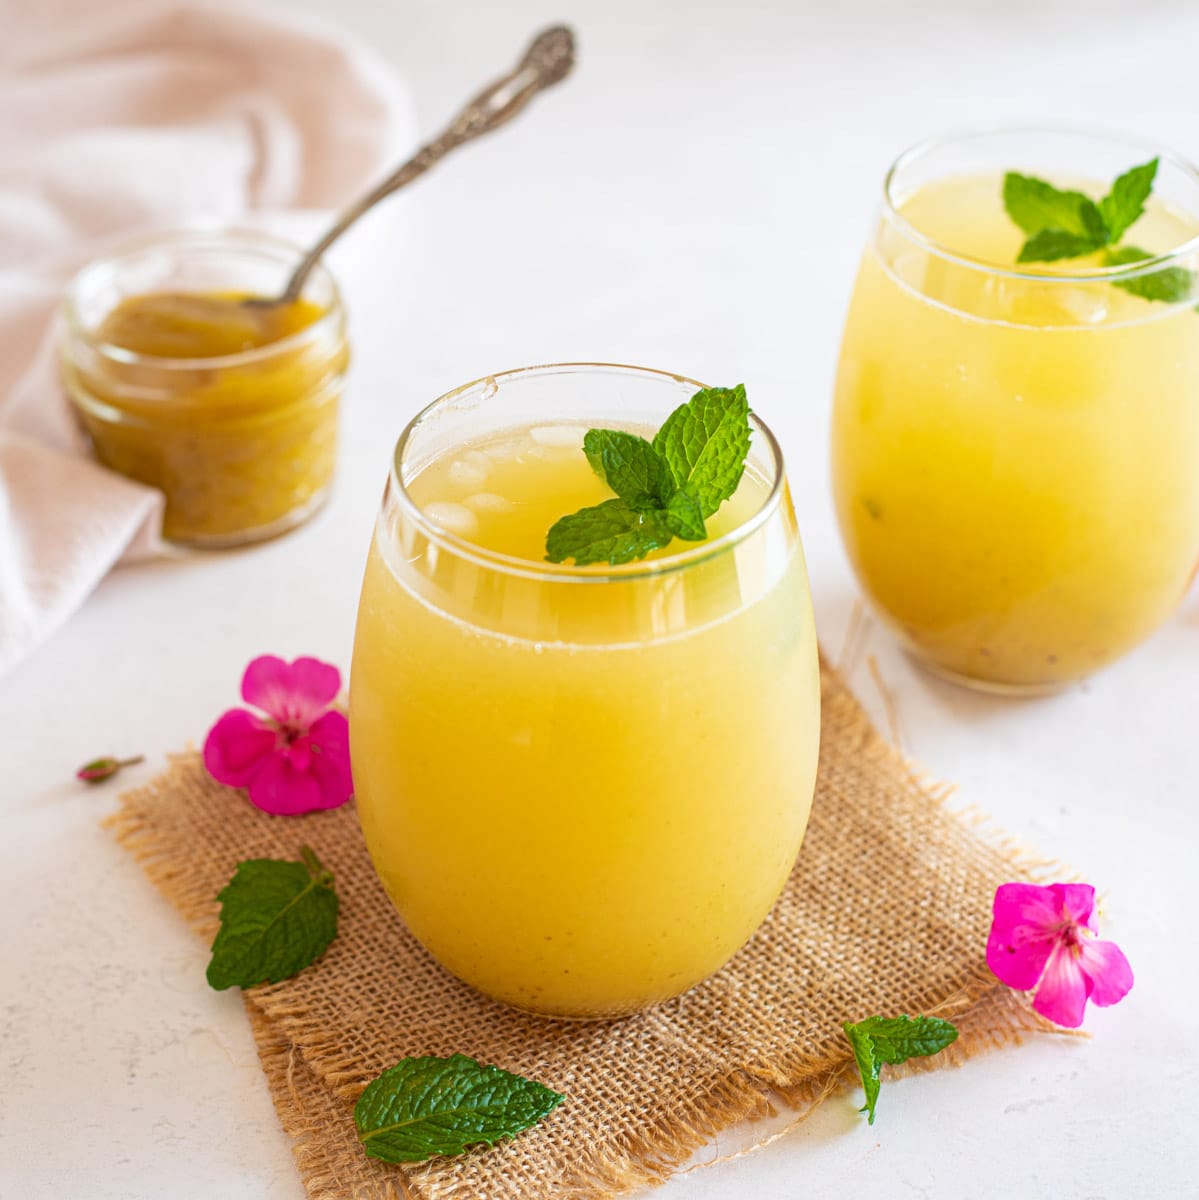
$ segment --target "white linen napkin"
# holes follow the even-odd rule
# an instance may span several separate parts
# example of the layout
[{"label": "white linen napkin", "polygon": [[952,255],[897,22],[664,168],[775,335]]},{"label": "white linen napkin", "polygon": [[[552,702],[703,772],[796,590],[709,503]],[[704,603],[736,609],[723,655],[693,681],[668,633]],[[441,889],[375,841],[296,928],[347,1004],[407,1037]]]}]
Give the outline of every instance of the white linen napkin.
[{"label": "white linen napkin", "polygon": [[255,11],[177,0],[38,0],[0,40],[0,675],[63,623],[119,558],[155,552],[162,509],[160,493],[102,468],[90,457],[57,379],[51,324],[63,286],[82,264],[149,228],[180,228],[196,222],[230,224],[265,211],[337,208],[374,181],[415,145],[415,119],[402,81],[372,51],[324,24],[279,9]]}]

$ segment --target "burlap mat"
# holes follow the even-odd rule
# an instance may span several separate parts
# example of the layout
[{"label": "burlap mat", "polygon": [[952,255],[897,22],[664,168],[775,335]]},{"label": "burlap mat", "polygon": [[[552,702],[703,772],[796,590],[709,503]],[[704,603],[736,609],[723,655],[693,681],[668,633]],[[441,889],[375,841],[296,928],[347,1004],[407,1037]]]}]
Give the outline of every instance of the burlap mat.
[{"label": "burlap mat", "polygon": [[[196,754],[179,755],[156,782],[125,795],[110,825],[153,880],[205,940],[215,937],[219,912],[215,897],[241,859],[260,856],[295,858],[302,843],[310,844],[334,875],[342,906],[337,939],[321,961],[290,981],[249,989],[245,1002],[283,1128],[293,1137],[300,1171],[312,1200],[596,1200],[663,1179],[722,1127],[771,1112],[774,1098],[805,1110],[853,1079],[851,1054],[840,1024],[874,1014],[937,1013],[959,1023],[959,1041],[925,1065],[955,1063],[1045,1025],[987,971],[983,957],[994,888],[1006,880],[1030,877],[1035,864],[943,806],[944,791],[925,786],[877,733],[835,673],[825,668],[822,748],[815,804],[798,865],[764,927],[723,971],[683,996],[635,1018],[602,1022],[562,1022],[527,1016],[486,1000],[439,968],[410,936],[374,876],[352,805],[298,819],[268,816],[208,778]],[[568,1096],[542,1125],[491,1149],[399,1169],[365,1158],[354,1131],[350,1107],[368,1081],[404,1056],[457,1052],[535,1078]]]}]

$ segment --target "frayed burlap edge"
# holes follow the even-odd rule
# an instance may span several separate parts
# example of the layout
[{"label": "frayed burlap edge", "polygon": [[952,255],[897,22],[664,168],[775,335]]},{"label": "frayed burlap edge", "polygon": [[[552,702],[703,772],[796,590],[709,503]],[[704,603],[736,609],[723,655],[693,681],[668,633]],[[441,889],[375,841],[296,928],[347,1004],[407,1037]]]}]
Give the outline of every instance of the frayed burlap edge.
[{"label": "frayed burlap edge", "polygon": [[[246,1007],[261,1062],[284,1132],[290,1137],[297,1166],[310,1200],[424,1200],[425,1194],[405,1169],[367,1161],[365,1168],[373,1177],[369,1185],[343,1177],[346,1154],[359,1153],[350,1105],[320,1083],[294,1044],[247,998]],[[670,1129],[671,1152],[664,1155],[661,1139],[647,1136],[628,1149],[642,1160],[624,1169],[609,1169],[564,1181],[556,1195],[563,1200],[600,1200],[664,1182],[718,1133],[744,1120],[754,1121],[778,1115],[779,1108],[758,1085],[729,1097],[711,1131],[696,1126]],[[989,1051],[1021,1044],[1030,1032],[1067,1032],[1048,1025],[1008,993],[992,992],[974,1011],[958,1019],[959,1041],[933,1059],[913,1060],[904,1066],[887,1068],[888,1079],[963,1065],[967,1060]],[[825,1100],[852,1093],[859,1083],[852,1063],[801,1095],[777,1098],[793,1114],[784,1126],[755,1139],[735,1153],[720,1155],[689,1167],[682,1173],[708,1169],[754,1154],[796,1133]]]},{"label": "frayed burlap edge", "polygon": [[[339,1055],[336,1036],[303,1011],[291,1009],[274,985],[248,991],[246,1005],[264,1069],[284,1129],[292,1138],[300,1172],[312,1200],[404,1200],[434,1195],[422,1186],[423,1167],[401,1169],[366,1160],[356,1138],[350,1109],[366,1081],[360,1065]],[[758,1140],[746,1153],[784,1137],[824,1100],[853,1086],[856,1079],[847,1043],[836,1053],[790,1054],[771,1065],[770,1079],[739,1070],[623,1141],[621,1162],[590,1155],[558,1179],[552,1194],[562,1200],[599,1200],[665,1180],[720,1131],[740,1122],[777,1114],[777,1101],[794,1111],[796,1118],[783,1129]],[[207,941],[215,935],[219,920],[212,890],[198,886],[179,865],[178,849],[145,820],[144,805],[169,796],[176,771],[194,761],[194,753],[172,756],[169,771],[138,792],[139,806],[122,797],[123,808],[104,822],[140,863],[153,883]],[[923,1010],[956,1020],[961,1034],[957,1042],[934,1060],[917,1060],[893,1074],[955,1066],[982,1052],[1019,1043],[1027,1033],[1053,1030],[1007,989],[999,987],[981,960],[964,987]],[[851,706],[852,752],[879,761],[920,791],[929,804],[942,809],[954,789],[931,781],[880,736],[834,672],[824,669],[825,713]],[[952,816],[1009,863],[1012,877],[1042,880],[1062,873],[1060,867],[1001,833],[986,815],[970,810]],[[436,1199],[480,1200],[463,1192],[439,1187]]]}]

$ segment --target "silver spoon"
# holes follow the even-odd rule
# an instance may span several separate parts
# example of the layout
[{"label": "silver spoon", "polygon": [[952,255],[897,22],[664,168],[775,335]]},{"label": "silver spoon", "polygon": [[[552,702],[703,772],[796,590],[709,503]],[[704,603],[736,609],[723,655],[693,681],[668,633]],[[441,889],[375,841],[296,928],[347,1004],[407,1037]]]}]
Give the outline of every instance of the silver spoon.
[{"label": "silver spoon", "polygon": [[299,297],[308,276],[327,249],[356,221],[379,202],[424,173],[453,149],[504,124],[519,112],[536,93],[563,80],[574,66],[574,39],[572,31],[564,26],[552,26],[540,32],[514,70],[491,84],[470,101],[439,136],[425,145],[411,158],[343,213],[338,220],[308,252],[293,272],[282,294],[275,298],[251,297],[241,301],[244,306],[261,307],[290,303]]}]

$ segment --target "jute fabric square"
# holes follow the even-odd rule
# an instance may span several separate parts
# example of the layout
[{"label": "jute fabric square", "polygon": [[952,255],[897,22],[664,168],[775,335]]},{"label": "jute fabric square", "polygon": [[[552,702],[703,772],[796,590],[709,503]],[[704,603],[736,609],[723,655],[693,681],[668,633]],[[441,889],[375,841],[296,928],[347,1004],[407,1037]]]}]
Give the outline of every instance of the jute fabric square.
[{"label": "jute fabric square", "polygon": [[[300,818],[271,817],[208,777],[196,753],[179,754],[160,778],[123,796],[112,830],[201,937],[211,941],[218,926],[217,894],[242,858],[296,858],[301,844],[310,844],[334,875],[341,905],[338,937],[319,962],[286,982],[248,989],[245,1002],[282,1125],[294,1140],[299,1169],[312,1200],[598,1200],[664,1179],[714,1134],[739,1120],[768,1114],[779,1100],[803,1113],[854,1080],[853,1065],[840,1023],[876,1014],[940,1014],[959,1024],[959,1040],[926,1066],[951,1065],[1045,1025],[988,973],[983,956],[994,888],[1007,880],[1033,877],[1038,864],[945,805],[946,789],[928,786],[880,736],[834,671],[824,667],[821,764],[811,822],[795,869],[763,928],[721,972],[681,997],[634,1017],[602,1022],[565,1022],[524,1015],[481,997],[438,966],[410,935],[373,874],[353,805]],[[369,1080],[405,1056],[458,1052],[539,1080],[568,1098],[542,1125],[493,1148],[401,1168],[367,1159],[355,1135],[351,1106]]]}]

